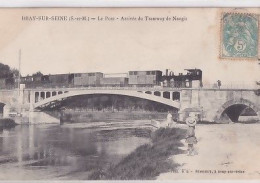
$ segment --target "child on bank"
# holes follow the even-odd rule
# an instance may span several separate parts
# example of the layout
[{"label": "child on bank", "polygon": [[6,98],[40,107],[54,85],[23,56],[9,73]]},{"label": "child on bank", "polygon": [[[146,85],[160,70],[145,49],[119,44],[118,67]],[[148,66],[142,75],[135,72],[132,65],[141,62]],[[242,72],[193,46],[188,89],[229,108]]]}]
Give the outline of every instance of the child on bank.
[{"label": "child on bank", "polygon": [[196,154],[194,147],[194,144],[197,144],[197,139],[195,135],[195,126],[197,122],[197,119],[196,114],[192,113],[190,113],[188,118],[186,119],[186,123],[188,126],[188,130],[186,140],[187,145],[188,143],[188,154],[186,155],[191,156]]}]

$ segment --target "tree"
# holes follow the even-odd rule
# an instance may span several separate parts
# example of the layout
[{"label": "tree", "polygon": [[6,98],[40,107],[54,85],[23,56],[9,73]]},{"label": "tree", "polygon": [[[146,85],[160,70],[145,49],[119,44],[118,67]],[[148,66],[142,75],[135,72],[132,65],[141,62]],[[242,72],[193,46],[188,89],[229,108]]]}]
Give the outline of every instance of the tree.
[{"label": "tree", "polygon": [[7,65],[0,63],[0,78],[7,78],[5,79],[10,78],[12,78],[19,75],[19,70],[18,70],[15,68],[11,68]]},{"label": "tree", "polygon": [[12,67],[11,72],[14,76],[18,76],[19,74],[19,70],[14,68],[13,69]]},{"label": "tree", "polygon": [[43,75],[40,71],[36,71],[38,72],[32,74],[32,76],[43,76]]},{"label": "tree", "polygon": [[12,74],[10,67],[7,65],[0,63],[0,78],[7,78],[11,75],[9,74]]}]

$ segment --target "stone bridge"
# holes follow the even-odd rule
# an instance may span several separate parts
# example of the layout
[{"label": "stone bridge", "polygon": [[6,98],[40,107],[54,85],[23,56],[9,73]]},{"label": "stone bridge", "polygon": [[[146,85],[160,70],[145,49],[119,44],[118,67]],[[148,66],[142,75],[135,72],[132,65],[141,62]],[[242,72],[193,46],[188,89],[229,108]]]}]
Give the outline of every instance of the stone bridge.
[{"label": "stone bridge", "polygon": [[82,95],[99,94],[104,94],[121,95],[145,99],[170,106],[178,110],[179,112],[179,120],[184,121],[190,112],[197,112],[201,121],[220,122],[228,119],[235,122],[238,121],[240,114],[246,109],[252,110],[255,116],[255,119],[260,120],[260,101],[259,90],[253,89],[228,89],[194,88],[167,88],[159,87],[143,88],[109,87],[66,88],[49,88],[27,89],[21,86],[20,90],[0,90],[0,114],[2,112],[4,117],[19,118],[21,122],[50,122],[58,120],[48,116],[40,110],[46,106],[55,105],[58,101],[65,100],[70,97]]}]

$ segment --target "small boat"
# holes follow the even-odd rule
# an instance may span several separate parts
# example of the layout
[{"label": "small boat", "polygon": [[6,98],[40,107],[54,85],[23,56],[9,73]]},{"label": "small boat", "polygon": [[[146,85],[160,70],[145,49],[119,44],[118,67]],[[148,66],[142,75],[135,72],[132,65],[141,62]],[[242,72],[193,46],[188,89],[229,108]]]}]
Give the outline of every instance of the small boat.
[{"label": "small boat", "polygon": [[152,118],[151,123],[150,125],[155,128],[160,128],[160,121],[154,120]]}]

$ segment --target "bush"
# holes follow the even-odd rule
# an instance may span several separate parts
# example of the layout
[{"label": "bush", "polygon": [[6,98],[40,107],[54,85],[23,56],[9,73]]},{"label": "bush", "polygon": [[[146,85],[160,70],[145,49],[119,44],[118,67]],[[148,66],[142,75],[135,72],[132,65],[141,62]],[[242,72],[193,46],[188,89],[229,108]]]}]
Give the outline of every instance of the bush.
[{"label": "bush", "polygon": [[14,127],[17,125],[14,120],[7,118],[3,118],[5,119],[0,119],[0,128],[8,128],[6,129]]}]

